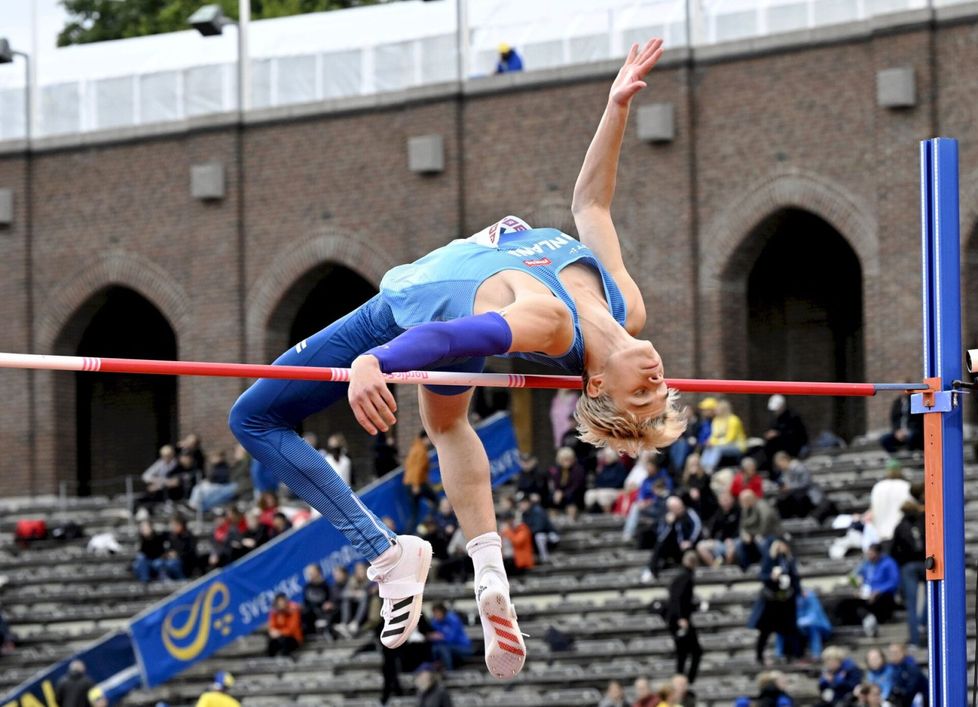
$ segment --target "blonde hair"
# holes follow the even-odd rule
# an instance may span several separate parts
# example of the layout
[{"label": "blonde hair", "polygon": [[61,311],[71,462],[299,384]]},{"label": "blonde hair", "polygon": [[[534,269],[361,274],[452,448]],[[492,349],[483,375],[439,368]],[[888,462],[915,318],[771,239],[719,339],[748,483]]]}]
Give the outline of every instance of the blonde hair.
[{"label": "blonde hair", "polygon": [[[609,395],[602,393],[594,397],[582,394],[577,402],[575,413],[579,438],[583,441],[598,447],[608,446],[619,452],[635,457],[642,451],[655,452],[670,445],[683,434],[688,423],[685,409],[679,407],[679,392],[673,388],[668,390],[665,411],[657,417],[642,418],[618,409]],[[584,377],[585,391],[587,386],[587,373]]]}]

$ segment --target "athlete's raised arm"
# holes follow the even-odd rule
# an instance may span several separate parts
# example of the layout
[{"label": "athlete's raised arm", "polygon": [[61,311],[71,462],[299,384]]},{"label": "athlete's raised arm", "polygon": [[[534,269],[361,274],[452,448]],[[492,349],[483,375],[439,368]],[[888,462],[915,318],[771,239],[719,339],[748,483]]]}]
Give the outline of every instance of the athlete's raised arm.
[{"label": "athlete's raised arm", "polygon": [[628,275],[622,258],[618,236],[611,217],[610,210],[615,191],[618,162],[632,98],[647,85],[643,80],[662,55],[662,39],[652,39],[640,51],[637,44],[633,45],[610,90],[608,103],[585,157],[583,165],[575,186],[572,209],[580,240],[592,250],[625,290],[636,287]]}]

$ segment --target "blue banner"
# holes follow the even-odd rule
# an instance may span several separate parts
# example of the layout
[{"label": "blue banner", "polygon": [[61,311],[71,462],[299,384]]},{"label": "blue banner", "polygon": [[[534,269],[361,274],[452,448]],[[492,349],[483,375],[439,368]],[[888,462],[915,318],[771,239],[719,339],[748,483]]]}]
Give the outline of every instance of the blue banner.
[{"label": "blue banner", "polygon": [[57,707],[55,692],[58,681],[67,674],[70,661],[80,660],[85,664],[87,673],[111,702],[139,686],[141,682],[132,642],[128,634],[117,632],[103,638],[76,654],[35,675],[1,698],[0,703],[4,707]]},{"label": "blue banner", "polygon": [[[217,573],[213,573],[139,616],[131,623],[130,632],[138,653],[145,683],[149,687],[160,684],[243,635],[249,634],[265,623],[275,595],[282,592],[294,600],[300,598],[305,584],[304,567],[317,563],[329,578],[335,565],[346,565],[360,559],[344,537],[324,519],[318,518],[279,538]],[[501,412],[477,427],[477,432],[487,451],[495,484],[506,480],[519,469],[519,454],[510,416]],[[402,481],[402,472],[396,470],[360,493],[365,504],[380,517],[391,516],[399,527],[403,527],[410,513],[410,499]],[[441,476],[434,464],[430,482],[438,485]]]}]

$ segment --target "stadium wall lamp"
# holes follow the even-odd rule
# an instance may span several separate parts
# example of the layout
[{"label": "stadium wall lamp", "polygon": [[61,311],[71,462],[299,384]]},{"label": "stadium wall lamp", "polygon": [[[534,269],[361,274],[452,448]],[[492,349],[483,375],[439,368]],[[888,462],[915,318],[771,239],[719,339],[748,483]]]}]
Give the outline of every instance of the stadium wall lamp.
[{"label": "stadium wall lamp", "polygon": [[223,12],[220,6],[216,4],[209,4],[201,7],[188,18],[188,23],[204,36],[210,36],[221,35],[225,26],[237,24],[234,21],[224,16]]}]

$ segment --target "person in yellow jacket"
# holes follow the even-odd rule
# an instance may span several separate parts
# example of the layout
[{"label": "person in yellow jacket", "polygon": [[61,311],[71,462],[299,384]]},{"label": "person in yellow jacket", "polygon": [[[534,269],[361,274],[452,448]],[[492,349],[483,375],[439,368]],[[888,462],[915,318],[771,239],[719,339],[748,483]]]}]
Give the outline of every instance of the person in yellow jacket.
[{"label": "person in yellow jacket", "polygon": [[744,452],[746,445],[746,436],[741,419],[733,413],[729,401],[722,400],[717,403],[711,427],[711,433],[701,457],[701,464],[707,471],[712,472],[720,462],[725,455],[739,457]]},{"label": "person in yellow jacket", "polygon": [[226,693],[234,685],[234,678],[231,673],[224,671],[220,671],[215,674],[214,682],[209,690],[204,692],[198,700],[195,707],[241,707],[240,702]]}]

